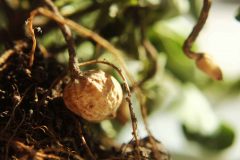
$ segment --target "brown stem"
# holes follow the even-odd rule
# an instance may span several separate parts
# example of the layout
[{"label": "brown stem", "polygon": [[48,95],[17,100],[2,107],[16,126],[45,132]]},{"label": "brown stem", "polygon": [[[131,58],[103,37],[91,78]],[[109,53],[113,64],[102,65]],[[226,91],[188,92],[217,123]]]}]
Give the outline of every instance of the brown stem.
[{"label": "brown stem", "polygon": [[34,15],[35,17],[36,12],[32,12],[31,11],[30,16],[26,22],[28,27],[28,32],[30,35],[32,39],[32,47],[30,53],[29,63],[29,67],[32,67],[34,60],[34,55],[36,48],[36,41],[35,34],[32,23],[33,21]]},{"label": "brown stem", "polygon": [[[78,61],[76,53],[74,46],[74,40],[73,40],[71,31],[68,26],[62,23],[58,23],[59,26],[64,36],[65,40],[67,43],[68,50],[69,54],[69,67],[71,74],[72,78],[77,78],[80,74],[81,76],[81,72],[78,66]],[[64,19],[60,13],[57,8],[51,0],[44,0],[48,7],[53,11],[55,15],[61,19]]]},{"label": "brown stem", "polygon": [[[47,9],[41,7],[31,12],[31,15],[29,19],[29,23],[36,15],[40,14],[45,16],[59,23],[68,25],[69,27],[75,31],[76,31],[77,34],[83,37],[85,37],[89,38],[93,40],[113,54],[117,59],[121,65],[129,80],[134,84],[134,79],[131,75],[127,69],[126,65],[121,55],[123,55],[123,53],[119,50],[116,48],[105,39],[100,36],[94,32],[82,26],[71,20],[67,19],[60,18],[57,16],[52,12]],[[28,26],[30,27],[28,28],[32,28],[32,24]],[[32,50],[35,50],[34,46],[33,45]],[[34,38],[32,36],[32,38],[34,42]]]},{"label": "brown stem", "polygon": [[25,153],[25,156],[23,156],[19,159],[23,160],[26,159],[31,159],[31,158],[40,160],[47,159],[52,159],[56,160],[57,159],[61,159],[61,158],[55,155],[50,154],[46,154],[41,150],[36,150],[31,146],[26,145],[23,143],[19,141],[12,141],[11,143],[15,150],[20,153],[22,152]]},{"label": "brown stem", "polygon": [[206,22],[211,5],[211,0],[204,0],[204,1],[200,16],[197,23],[194,27],[192,31],[188,37],[185,41],[183,45],[183,50],[187,57],[188,56],[190,58],[195,60],[199,58],[200,55],[193,51],[191,51],[191,48],[194,42],[198,36],[203,27]]}]

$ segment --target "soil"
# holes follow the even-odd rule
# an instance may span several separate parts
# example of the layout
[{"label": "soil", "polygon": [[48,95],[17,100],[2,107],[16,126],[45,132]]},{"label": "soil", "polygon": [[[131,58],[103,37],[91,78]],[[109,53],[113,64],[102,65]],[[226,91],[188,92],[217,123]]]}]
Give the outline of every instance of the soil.
[{"label": "soil", "polygon": [[[0,159],[134,159],[136,154],[135,143],[131,141],[131,145],[117,145],[108,138],[108,145],[105,145],[100,139],[107,139],[101,131],[101,128],[96,124],[91,124],[76,116],[65,107],[62,97],[62,91],[69,79],[66,73],[66,66],[57,62],[55,58],[51,57],[46,57],[37,49],[33,66],[30,69],[28,65],[29,59],[28,54],[30,50],[29,46],[30,42],[20,41],[14,45],[25,44],[26,48],[19,50],[14,50],[13,55],[0,67],[0,129]],[[146,145],[149,139],[144,139],[141,141],[142,151],[142,159],[149,159],[151,156],[151,149],[147,149]],[[168,156],[166,153],[165,157],[167,160]],[[15,45],[11,48],[17,48]]]}]

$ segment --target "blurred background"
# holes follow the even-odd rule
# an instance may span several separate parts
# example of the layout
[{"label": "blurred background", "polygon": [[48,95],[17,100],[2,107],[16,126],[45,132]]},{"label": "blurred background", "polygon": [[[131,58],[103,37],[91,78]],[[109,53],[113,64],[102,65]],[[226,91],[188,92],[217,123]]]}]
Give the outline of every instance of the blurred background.
[{"label": "blurred background", "polygon": [[[221,67],[224,74],[224,81],[220,82],[209,82],[199,86],[202,80],[200,78],[197,82],[198,85],[189,82],[180,84],[181,87],[180,92],[178,87],[165,84],[167,95],[163,107],[150,116],[149,125],[155,136],[165,144],[172,154],[172,158],[176,160],[183,160],[187,159],[192,160],[227,160],[236,160],[240,159],[239,148],[240,150],[240,141],[239,137],[240,133],[239,119],[240,107],[239,80],[240,76],[240,47],[239,43],[240,39],[240,24],[235,17],[240,4],[240,1],[236,0],[229,1],[227,0],[214,0],[209,15],[207,22],[196,43],[198,50],[204,51],[210,54]],[[183,133],[181,123],[185,124],[189,127],[197,128],[195,132],[205,133],[216,125],[210,120],[219,121],[216,123],[225,123],[230,126],[235,135],[233,142],[230,146],[222,150],[208,149],[207,143],[200,145],[192,141],[189,141]],[[187,14],[183,14],[162,22],[174,32],[183,36],[187,36],[195,23],[195,19]],[[182,12],[186,13],[190,10],[188,2],[182,0],[178,2]],[[200,11],[201,1],[196,1],[196,9]],[[216,141],[224,141],[225,136],[220,136]],[[123,132],[120,139],[123,140],[126,136],[126,132]],[[209,106],[209,109],[204,108]]]},{"label": "blurred background", "polygon": [[[220,82],[209,82],[203,85],[189,84],[189,82],[180,84],[181,89],[171,84],[165,84],[167,95],[164,95],[164,103],[159,110],[155,111],[150,117],[149,122],[150,128],[153,132],[155,136],[165,144],[172,154],[172,158],[178,160],[183,160],[187,159],[192,160],[227,160],[235,160],[240,159],[239,148],[240,150],[240,138],[239,140],[240,130],[239,122],[240,104],[239,83],[240,73],[240,47],[239,43],[240,39],[240,24],[235,17],[240,4],[240,1],[214,0],[212,5],[207,22],[196,43],[198,50],[204,51],[210,54],[221,67],[224,74],[224,81]],[[197,128],[198,132],[206,133],[206,131],[200,131],[205,129],[210,130],[212,119],[217,119],[218,123],[226,123],[233,131],[235,135],[232,145],[222,150],[208,150],[207,143],[200,145],[188,140],[182,131],[181,122]],[[186,37],[189,33],[196,21],[189,14],[183,14],[162,22],[174,32]],[[180,0],[179,5],[181,12],[188,13],[190,8],[188,2]],[[123,131],[120,135],[119,141],[124,141],[131,126],[126,127],[127,132]],[[197,10],[200,10],[201,1],[196,1]],[[223,141],[224,136],[220,136],[216,141]],[[165,30],[161,31],[160,27],[155,28],[161,32],[165,32]],[[196,84],[202,83],[200,77]],[[209,106],[209,110],[204,108]],[[181,112],[190,112],[188,113],[179,113]],[[213,129],[216,125],[212,125]],[[141,124],[142,130],[144,128]]]},{"label": "blurred background", "polygon": [[[197,69],[193,61],[189,60],[183,53],[182,44],[191,31],[198,18],[202,5],[203,0],[95,0],[56,0],[54,2],[64,16],[69,18],[96,32],[108,40],[114,45],[125,53],[123,56],[130,72],[140,84],[141,90],[145,94],[149,118],[148,121],[149,127],[155,137],[165,145],[174,160],[240,160],[240,127],[239,123],[240,107],[240,19],[240,0],[213,0],[212,5],[207,22],[194,45],[194,50],[205,52],[212,56],[214,60],[222,69],[224,77],[224,81],[214,81]],[[29,38],[25,35],[24,25],[30,11],[41,4],[36,1],[0,0],[0,54],[12,41]],[[61,63],[66,65],[68,61],[67,49],[62,36],[56,25],[41,17],[34,22],[35,26],[39,26],[38,41]],[[125,112],[118,114],[118,119],[105,121],[100,124],[105,136],[114,139],[118,143],[125,143],[131,140],[131,124]],[[94,59],[105,59],[111,62],[115,62],[113,56],[94,42],[74,35],[79,59],[83,61]],[[142,122],[138,99],[133,95],[133,104],[138,120],[140,138],[147,135]],[[148,49],[142,43],[143,39],[147,40],[155,50],[156,56],[148,56]],[[100,68],[108,71],[116,75],[116,73],[109,68],[98,66]]]}]

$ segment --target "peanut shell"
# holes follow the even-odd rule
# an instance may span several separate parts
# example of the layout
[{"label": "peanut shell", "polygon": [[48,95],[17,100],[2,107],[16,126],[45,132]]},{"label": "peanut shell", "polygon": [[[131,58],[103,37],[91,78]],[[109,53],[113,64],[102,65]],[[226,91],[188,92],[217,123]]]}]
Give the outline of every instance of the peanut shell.
[{"label": "peanut shell", "polygon": [[89,121],[94,122],[99,122],[106,119],[114,118],[117,110],[121,103],[123,96],[122,90],[121,86],[117,80],[113,77],[100,70],[92,70],[84,72],[84,76],[78,79],[74,79],[70,81],[64,89],[63,96],[64,101],[67,108],[77,115]]},{"label": "peanut shell", "polygon": [[206,54],[202,54],[196,61],[196,63],[197,67],[207,74],[212,78],[215,80],[222,80],[222,73],[220,67],[215,63],[214,62],[211,57]]}]

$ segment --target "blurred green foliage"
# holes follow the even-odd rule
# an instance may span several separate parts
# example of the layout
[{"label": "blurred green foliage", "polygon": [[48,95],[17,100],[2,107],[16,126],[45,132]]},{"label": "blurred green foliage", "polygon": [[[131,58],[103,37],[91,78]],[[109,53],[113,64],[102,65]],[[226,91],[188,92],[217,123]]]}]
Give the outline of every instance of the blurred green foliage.
[{"label": "blurred green foliage", "polygon": [[240,7],[239,7],[236,17],[237,20],[240,21]]},{"label": "blurred green foliage", "polygon": [[228,147],[232,145],[234,141],[235,137],[235,135],[233,129],[228,125],[223,123],[220,126],[215,132],[214,134],[208,136],[199,134],[198,132],[193,132],[189,131],[187,127],[184,125],[182,125],[183,130],[188,139],[191,140],[195,141],[202,145],[204,148],[213,150],[218,151],[219,151]]}]

